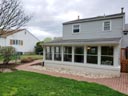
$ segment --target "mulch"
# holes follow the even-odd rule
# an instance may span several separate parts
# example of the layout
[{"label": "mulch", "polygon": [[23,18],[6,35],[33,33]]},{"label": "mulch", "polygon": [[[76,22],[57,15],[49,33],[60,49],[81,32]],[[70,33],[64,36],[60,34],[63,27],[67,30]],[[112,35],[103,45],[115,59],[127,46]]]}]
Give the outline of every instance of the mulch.
[{"label": "mulch", "polygon": [[16,67],[19,65],[14,63],[4,64],[0,63],[0,72],[4,72],[4,70],[9,69],[12,71],[15,71],[16,70],[15,66]]}]

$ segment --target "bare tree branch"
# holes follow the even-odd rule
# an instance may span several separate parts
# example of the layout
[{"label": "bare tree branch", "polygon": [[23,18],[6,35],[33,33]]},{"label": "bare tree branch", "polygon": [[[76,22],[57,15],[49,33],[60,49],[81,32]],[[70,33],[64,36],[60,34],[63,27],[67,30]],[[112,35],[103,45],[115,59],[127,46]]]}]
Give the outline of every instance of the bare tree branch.
[{"label": "bare tree branch", "polygon": [[16,29],[18,29],[26,24],[31,18],[31,17],[26,15],[24,12],[23,7],[22,9],[21,2],[18,0],[1,0],[0,3],[0,34],[4,34],[2,33],[6,31],[3,30]]}]

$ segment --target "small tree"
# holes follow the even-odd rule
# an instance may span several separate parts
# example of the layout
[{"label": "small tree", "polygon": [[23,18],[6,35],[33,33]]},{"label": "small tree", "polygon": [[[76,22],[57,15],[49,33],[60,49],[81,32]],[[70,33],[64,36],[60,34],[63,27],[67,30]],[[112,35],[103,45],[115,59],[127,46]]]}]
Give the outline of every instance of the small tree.
[{"label": "small tree", "polygon": [[52,41],[52,38],[48,37],[44,39],[44,42],[48,42]]},{"label": "small tree", "polygon": [[12,58],[12,57],[14,54],[16,52],[14,47],[8,46],[4,46],[6,47],[0,47],[0,53],[3,58],[3,64],[8,64],[9,62]]},{"label": "small tree", "polygon": [[35,53],[37,54],[41,53],[42,54],[43,53],[43,49],[42,44],[44,42],[37,42],[35,48]]}]

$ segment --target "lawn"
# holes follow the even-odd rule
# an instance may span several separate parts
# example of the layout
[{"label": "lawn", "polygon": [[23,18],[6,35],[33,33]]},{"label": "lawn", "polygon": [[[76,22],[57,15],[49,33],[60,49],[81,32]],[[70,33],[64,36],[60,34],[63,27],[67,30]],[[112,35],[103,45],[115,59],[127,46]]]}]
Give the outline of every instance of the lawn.
[{"label": "lawn", "polygon": [[94,83],[82,82],[69,79],[62,78],[58,77],[54,77],[46,75],[39,74],[37,73],[21,71],[14,71],[16,72],[8,73],[0,73],[0,96],[127,96],[123,94],[109,88],[102,85],[96,84]]},{"label": "lawn", "polygon": [[21,59],[30,57],[36,59],[41,59],[42,60],[43,59],[43,55],[21,55],[20,57]]}]

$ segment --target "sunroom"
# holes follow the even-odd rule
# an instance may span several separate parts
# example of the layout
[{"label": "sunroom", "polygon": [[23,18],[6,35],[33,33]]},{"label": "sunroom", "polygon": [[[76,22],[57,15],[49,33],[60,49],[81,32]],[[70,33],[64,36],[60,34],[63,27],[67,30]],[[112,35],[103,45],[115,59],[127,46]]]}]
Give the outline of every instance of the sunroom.
[{"label": "sunroom", "polygon": [[64,40],[54,41],[46,43],[43,45],[44,51],[44,62],[45,66],[52,66],[57,68],[60,67],[67,68],[71,70],[83,72],[93,73],[98,74],[103,74],[119,76],[120,74],[120,38],[106,38],[108,39],[103,39],[81,40]]}]

